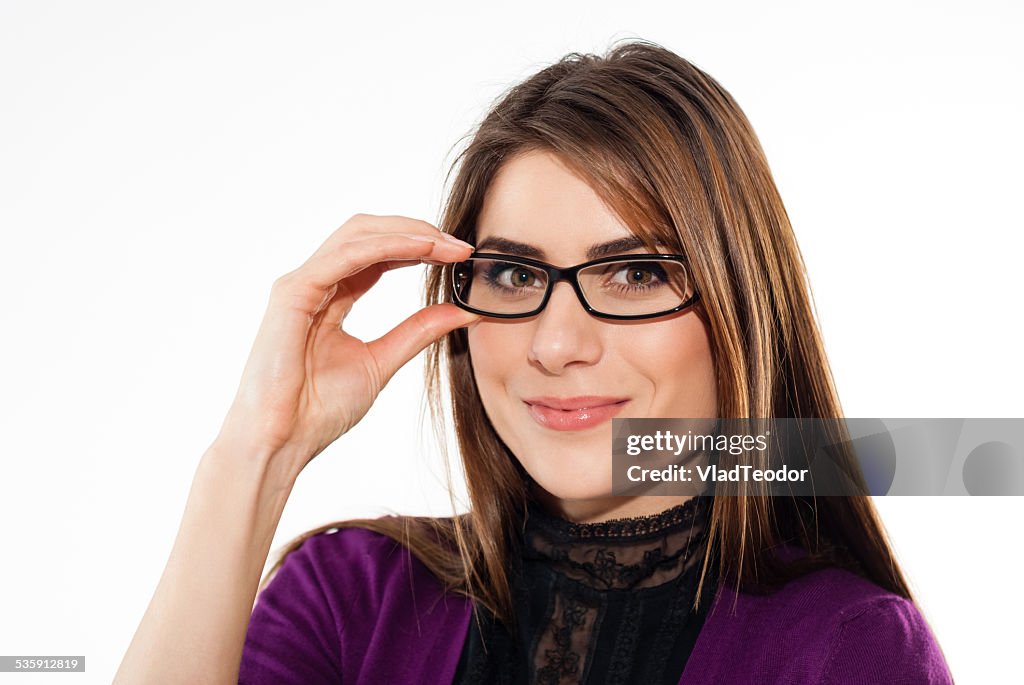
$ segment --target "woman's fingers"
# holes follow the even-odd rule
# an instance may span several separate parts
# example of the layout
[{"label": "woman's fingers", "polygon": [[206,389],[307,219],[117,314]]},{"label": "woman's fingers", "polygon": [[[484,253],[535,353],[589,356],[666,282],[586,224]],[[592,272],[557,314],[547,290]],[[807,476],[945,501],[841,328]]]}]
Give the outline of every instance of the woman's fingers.
[{"label": "woman's fingers", "polygon": [[427,222],[401,216],[380,216],[357,214],[332,233],[307,261],[297,269],[281,278],[274,289],[282,292],[291,305],[309,314],[317,313],[338,297],[351,297],[350,305],[375,284],[384,271],[416,263],[445,264],[463,260],[472,253],[472,246],[449,236]]},{"label": "woman's fingers", "polygon": [[383,234],[345,242],[336,251],[315,255],[292,274],[301,282],[320,290],[324,290],[376,263],[409,260],[451,262],[462,261],[472,253],[472,247],[464,243],[456,243],[428,236],[403,234]]},{"label": "woman's fingers", "polygon": [[416,312],[383,336],[368,343],[367,347],[377,363],[380,376],[385,383],[405,364],[431,343],[452,330],[468,325],[481,318],[481,316],[461,309],[450,303],[443,303],[429,306]]},{"label": "woman's fingers", "polygon": [[422,241],[438,241],[445,245],[453,245],[468,246],[463,242],[458,240],[429,223],[424,221],[403,216],[387,215],[382,216],[365,214],[356,214],[332,233],[306,262],[317,264],[336,261],[339,254],[345,254],[353,242],[375,237],[403,235],[410,239]]},{"label": "woman's fingers", "polygon": [[[349,429],[374,401],[380,385],[427,345],[456,327],[467,325],[479,317],[449,304],[432,306],[415,314],[377,341],[365,344],[338,330],[356,300],[372,288],[386,271],[420,263],[446,264],[466,259],[472,253],[472,245],[447,240],[431,225],[402,217],[356,217],[337,231],[300,267],[276,280],[272,288],[268,308],[254,342],[233,407],[225,423],[240,431],[252,431],[252,423],[262,424],[266,441],[277,444],[289,441],[324,443],[323,425]],[[319,398],[336,397],[311,415],[313,423],[295,434],[304,388],[316,386]]]},{"label": "woman's fingers", "polygon": [[376,284],[384,273],[388,271],[421,263],[419,260],[393,260],[372,265],[343,281],[334,291],[328,290],[329,297],[321,313],[321,319],[326,321],[333,326],[338,326],[347,316],[353,307],[354,303]]},{"label": "woman's fingers", "polygon": [[313,254],[314,257],[336,253],[341,246],[355,238],[386,234],[398,234],[417,235],[442,239],[445,234],[439,229],[428,222],[403,216],[387,215],[356,214],[334,231]]},{"label": "woman's fingers", "polygon": [[351,297],[353,302],[374,284],[384,271],[427,260],[448,263],[460,261],[471,255],[472,248],[442,241],[391,234],[355,240],[344,244],[335,255],[312,258],[294,271],[278,279],[274,286],[275,299],[308,315],[314,315],[338,294]]}]

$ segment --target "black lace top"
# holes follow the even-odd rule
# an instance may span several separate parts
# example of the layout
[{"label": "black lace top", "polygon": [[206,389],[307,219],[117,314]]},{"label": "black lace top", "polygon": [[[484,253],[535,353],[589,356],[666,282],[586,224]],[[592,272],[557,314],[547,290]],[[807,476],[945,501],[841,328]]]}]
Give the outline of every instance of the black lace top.
[{"label": "black lace top", "polygon": [[713,566],[697,612],[692,607],[707,537],[707,519],[713,497],[697,497],[656,515],[588,524],[574,523],[549,515],[537,505],[530,506],[521,549],[512,569],[512,588],[517,624],[512,630],[497,622],[489,612],[480,610],[480,623],[472,621],[455,678],[456,685],[499,684],[639,683],[644,685],[677,684],[699,633],[717,582]]}]

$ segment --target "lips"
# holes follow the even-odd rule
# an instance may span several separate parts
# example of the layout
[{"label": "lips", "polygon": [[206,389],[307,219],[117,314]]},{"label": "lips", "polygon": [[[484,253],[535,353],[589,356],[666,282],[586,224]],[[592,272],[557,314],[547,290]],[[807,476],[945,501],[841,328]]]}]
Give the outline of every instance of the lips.
[{"label": "lips", "polygon": [[561,398],[547,396],[543,397],[525,398],[523,401],[530,405],[540,405],[554,409],[565,410],[574,410],[592,408],[604,406],[626,401],[629,398],[600,396],[581,396],[566,398]]},{"label": "lips", "polygon": [[628,398],[621,398],[602,396],[580,396],[568,398],[542,397],[529,398],[524,400],[532,418],[541,426],[560,431],[574,431],[587,429],[598,425],[618,414],[628,402]]}]

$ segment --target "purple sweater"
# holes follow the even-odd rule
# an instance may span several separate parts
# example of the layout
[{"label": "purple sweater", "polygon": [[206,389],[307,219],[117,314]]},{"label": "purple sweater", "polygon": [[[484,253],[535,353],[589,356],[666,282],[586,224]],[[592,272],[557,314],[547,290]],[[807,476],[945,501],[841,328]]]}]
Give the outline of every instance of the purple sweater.
[{"label": "purple sweater", "polygon": [[[445,593],[436,578],[404,548],[390,538],[364,529],[348,528],[311,537],[287,559],[255,604],[245,643],[239,679],[242,685],[318,684],[322,683],[451,684],[469,628],[472,603],[462,596]],[[891,685],[952,682],[940,648],[915,605],[843,569],[826,569],[803,576],[770,595],[737,594],[720,586],[679,684],[696,683],[846,683]]]}]

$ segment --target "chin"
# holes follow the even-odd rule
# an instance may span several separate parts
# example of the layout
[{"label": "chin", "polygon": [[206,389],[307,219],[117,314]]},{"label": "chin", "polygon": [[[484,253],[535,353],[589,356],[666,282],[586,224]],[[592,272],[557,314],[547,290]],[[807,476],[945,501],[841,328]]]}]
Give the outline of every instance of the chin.
[{"label": "chin", "polygon": [[543,431],[541,435],[512,435],[510,450],[534,482],[552,497],[562,500],[587,500],[604,499],[611,496],[612,484],[611,426],[609,422],[594,430],[575,432],[569,431],[563,432]]},{"label": "chin", "polygon": [[593,464],[583,467],[571,467],[567,464],[563,468],[527,469],[533,479],[549,495],[560,500],[593,500],[611,497],[611,476],[610,463]]},{"label": "chin", "polygon": [[578,484],[574,483],[559,483],[552,486],[547,486],[538,482],[548,495],[560,501],[594,501],[609,498],[611,494],[608,487],[582,487]]}]

